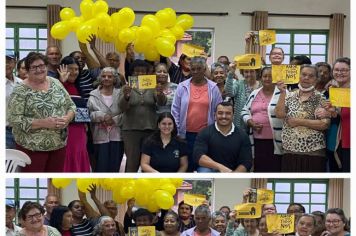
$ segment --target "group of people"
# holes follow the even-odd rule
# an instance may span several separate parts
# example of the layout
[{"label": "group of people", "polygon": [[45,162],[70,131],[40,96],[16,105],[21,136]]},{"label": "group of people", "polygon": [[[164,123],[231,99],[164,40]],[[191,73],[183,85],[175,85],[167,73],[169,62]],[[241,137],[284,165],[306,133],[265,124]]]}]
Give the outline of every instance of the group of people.
[{"label": "group of people", "polygon": [[[236,64],[223,55],[209,68],[204,57],[188,57],[182,53],[177,66],[167,58],[161,58],[160,62],[150,62],[138,59],[134,60],[132,45],[128,46],[127,53],[121,55],[111,52],[104,57],[95,47],[95,37],[92,37],[89,44],[98,61],[88,52],[87,45],[80,43],[81,51],[75,51],[63,58],[58,47],[49,45],[45,55],[32,52],[19,64],[18,74],[23,80],[14,76],[15,56],[10,52],[6,54],[6,102],[7,106],[6,147],[19,149],[30,156],[32,163],[21,170],[25,172],[119,172],[124,153],[126,157],[125,172],[250,172],[327,172],[350,172],[350,108],[332,106],[328,99],[330,87],[350,88],[350,59],[345,57],[337,59],[332,66],[324,62],[312,65],[307,56],[297,56],[291,60],[291,64],[301,64],[299,84],[286,86],[282,81],[272,84],[272,69],[269,65],[259,69],[243,69],[238,76]],[[156,89],[140,89],[129,86],[131,76],[156,74],[157,84]],[[270,53],[271,65],[281,65],[284,59],[283,48],[273,47]]]},{"label": "group of people", "polygon": [[[144,226],[155,226],[156,235],[169,236],[188,236],[201,235],[224,236],[278,236],[283,235],[278,232],[269,233],[266,221],[266,214],[277,214],[276,206],[272,204],[262,204],[261,218],[237,218],[236,210],[231,211],[229,206],[222,206],[216,211],[212,213],[208,201],[196,207],[193,212],[193,206],[181,201],[178,206],[178,213],[172,210],[162,210],[157,213],[153,213],[144,208],[135,208],[135,199],[130,199],[127,203],[127,210],[124,217],[123,224],[117,221],[118,207],[114,201],[110,200],[100,203],[95,194],[95,185],[90,188],[90,195],[99,212],[94,210],[87,200],[85,194],[80,193],[80,200],[74,200],[66,206],[61,205],[57,195],[48,195],[43,206],[36,202],[26,201],[18,213],[19,226],[13,222],[16,212],[16,207],[12,200],[6,200],[6,235],[34,235],[73,236],[78,235],[114,236],[137,235],[137,227]],[[294,232],[287,235],[308,236],[339,236],[350,235],[350,223],[341,208],[331,208],[324,212],[317,211],[307,214],[302,204],[292,202],[285,213],[294,214],[295,218]],[[244,203],[247,195],[244,191]]]}]

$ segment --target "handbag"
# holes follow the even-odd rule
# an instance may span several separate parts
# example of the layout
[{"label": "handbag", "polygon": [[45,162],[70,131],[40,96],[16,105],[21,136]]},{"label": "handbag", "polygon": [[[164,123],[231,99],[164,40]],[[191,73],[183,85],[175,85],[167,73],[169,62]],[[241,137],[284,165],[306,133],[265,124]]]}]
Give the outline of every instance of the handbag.
[{"label": "handbag", "polygon": [[86,105],[87,105],[87,100],[83,98],[76,96],[71,96],[72,99],[76,106],[75,118],[74,118],[73,122],[80,123],[84,123],[91,122],[89,111],[89,110]]}]

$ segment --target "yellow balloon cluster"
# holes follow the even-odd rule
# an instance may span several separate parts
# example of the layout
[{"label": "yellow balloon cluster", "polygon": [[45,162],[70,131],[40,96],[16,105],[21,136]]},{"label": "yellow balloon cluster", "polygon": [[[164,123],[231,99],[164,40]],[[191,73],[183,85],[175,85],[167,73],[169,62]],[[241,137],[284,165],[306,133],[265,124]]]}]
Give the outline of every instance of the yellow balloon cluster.
[{"label": "yellow balloon cluster", "polygon": [[90,35],[94,34],[105,42],[114,44],[116,49],[120,52],[124,52],[129,43],[133,43],[135,52],[143,53],[146,59],[151,61],[158,60],[160,55],[167,57],[172,56],[175,51],[175,44],[176,40],[180,40],[184,35],[184,31],[190,29],[194,23],[193,17],[187,14],[176,16],[176,12],[171,8],[162,9],[153,14],[145,15],[142,19],[140,26],[134,26],[135,14],[131,8],[125,7],[110,15],[108,13],[108,4],[103,0],[98,0],[94,2],[91,0],[82,0],[80,7],[81,16],[76,16],[74,10],[70,8],[63,8],[60,13],[61,20],[52,26],[51,31],[52,37],[57,39],[62,40],[71,32],[75,32],[77,39],[84,44],[88,41]]},{"label": "yellow balloon cluster", "polygon": [[[113,200],[118,203],[121,204],[132,198],[135,198],[136,204],[147,209],[152,212],[156,212],[160,209],[169,209],[174,205],[174,201],[173,197],[176,193],[176,189],[182,185],[184,179],[176,178],[169,178],[153,179],[149,178],[131,179],[124,179],[106,178],[102,179],[82,178],[78,178],[76,181],[78,190],[82,192],[88,192],[88,189],[91,184],[95,184],[106,190],[112,191],[113,195]],[[51,180],[53,185],[58,188],[64,188],[71,183],[72,179],[63,179],[55,178]]]}]

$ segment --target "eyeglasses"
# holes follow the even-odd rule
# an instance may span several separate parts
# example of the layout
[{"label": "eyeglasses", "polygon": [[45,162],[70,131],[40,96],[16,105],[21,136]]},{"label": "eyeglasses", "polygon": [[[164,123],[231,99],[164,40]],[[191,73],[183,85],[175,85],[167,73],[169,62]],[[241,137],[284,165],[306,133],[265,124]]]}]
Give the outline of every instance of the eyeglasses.
[{"label": "eyeglasses", "polygon": [[333,72],[336,73],[340,73],[345,74],[349,72],[351,70],[347,69],[343,69],[339,70],[338,69],[334,69]]},{"label": "eyeglasses", "polygon": [[42,217],[42,213],[38,212],[40,213],[37,213],[32,215],[28,215],[26,216],[26,220],[32,220],[36,218],[37,219],[41,217]]},{"label": "eyeglasses", "polygon": [[326,220],[326,224],[330,224],[337,225],[343,220]]},{"label": "eyeglasses", "polygon": [[39,64],[41,65],[34,66],[30,66],[29,69],[31,71],[36,71],[38,69],[42,70],[46,68],[46,65],[44,64]]}]

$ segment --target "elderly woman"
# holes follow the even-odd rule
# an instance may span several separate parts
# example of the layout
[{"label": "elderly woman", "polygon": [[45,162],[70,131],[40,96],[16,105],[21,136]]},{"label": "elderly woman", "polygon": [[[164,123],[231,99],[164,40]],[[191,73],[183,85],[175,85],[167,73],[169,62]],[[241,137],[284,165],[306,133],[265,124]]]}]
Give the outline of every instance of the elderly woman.
[{"label": "elderly woman", "polygon": [[[345,107],[337,108],[336,112],[329,102],[326,106],[331,112],[332,119],[332,123],[328,131],[327,140],[327,149],[332,152],[327,154],[328,156],[330,171],[334,172],[339,171],[346,172],[350,172],[350,149],[351,145],[350,140],[350,120],[351,108]],[[336,87],[343,88],[350,88],[351,69],[350,58],[342,57],[344,58],[338,58],[334,63],[332,72],[334,78],[336,82]],[[336,156],[338,156],[340,167],[337,163],[335,159]]]},{"label": "elderly woman", "polygon": [[331,67],[328,63],[324,62],[319,62],[314,65],[318,68],[319,78],[319,79],[316,85],[315,84],[315,89],[321,93],[324,94],[327,99],[329,98],[329,93],[328,89],[332,82],[333,77],[332,76],[332,71]]},{"label": "elderly woman", "polygon": [[17,148],[30,156],[32,163],[21,170],[24,172],[63,172],[64,164],[66,153],[67,127],[74,116],[76,108],[75,105],[66,91],[58,80],[47,76],[47,66],[48,62],[46,57],[39,53],[31,53],[26,59],[25,66],[29,76],[23,83],[15,87],[10,99],[9,114],[9,120],[10,124],[13,128],[13,132]]},{"label": "elderly woman", "polygon": [[97,224],[94,228],[93,233],[94,236],[119,236],[119,235],[116,231],[116,225],[114,220],[109,216],[104,216],[100,217]]},{"label": "elderly woman", "polygon": [[225,83],[227,75],[227,69],[226,65],[218,62],[211,64],[211,78],[217,85],[219,89],[222,96],[222,98],[225,102],[225,99],[229,99],[229,98],[226,93],[225,88]]},{"label": "elderly woman", "polygon": [[220,232],[217,231],[212,228],[209,227],[210,222],[211,218],[211,213],[208,205],[199,205],[195,210],[194,217],[195,223],[196,221],[196,226],[189,229],[183,232],[182,232],[181,236],[188,236],[203,235],[220,236]]},{"label": "elderly woman", "polygon": [[227,219],[226,215],[222,212],[221,211],[217,211],[212,214],[212,228],[219,232],[221,236],[224,236],[226,232],[227,223]]},{"label": "elderly woman", "polygon": [[237,213],[235,210],[231,212],[230,211],[230,215],[229,220],[227,225],[226,234],[224,235],[229,236],[257,236],[259,235],[258,224],[258,220],[256,219],[248,219],[246,218],[241,221],[243,228],[240,228],[234,229],[234,224]]},{"label": "elderly woman", "polygon": [[[122,134],[124,143],[125,153],[127,157],[125,172],[137,172],[140,166],[141,150],[140,150],[142,141],[152,133],[152,131],[156,129],[157,114],[156,113],[156,105],[166,105],[166,97],[162,90],[162,87],[158,85],[156,89],[149,89],[143,90],[135,88],[132,88],[128,85],[124,85],[121,90],[119,97],[119,104],[120,108],[123,113],[122,122]],[[146,75],[148,74],[149,66],[147,63],[141,60],[135,60],[131,65],[132,76]]]},{"label": "elderly woman", "polygon": [[149,136],[144,142],[142,146],[141,163],[141,167],[143,172],[185,172],[188,167],[187,152],[188,154],[186,143],[177,137],[177,130],[175,122],[173,116],[168,112],[164,112],[159,115],[158,120],[158,130]]},{"label": "elderly woman", "polygon": [[170,210],[165,214],[163,221],[163,231],[161,231],[161,235],[164,236],[179,236],[181,232],[179,230],[179,219],[178,215],[174,211]]},{"label": "elderly woman", "polygon": [[168,78],[167,65],[163,63],[160,63],[156,65],[155,70],[157,80],[157,84],[159,84],[162,88],[163,92],[168,100],[164,106],[158,106],[157,109],[157,114],[159,114],[165,112],[171,112],[171,107],[175,93],[177,88],[177,84],[170,82],[168,82]]},{"label": "elderly woman", "polygon": [[325,225],[326,229],[321,235],[324,236],[339,236],[350,235],[347,218],[346,218],[343,210],[339,208],[332,208],[327,210],[326,215]]},{"label": "elderly woman", "polygon": [[71,210],[68,207],[64,206],[60,206],[53,208],[53,209],[49,225],[57,229],[62,235],[63,236],[71,236],[73,235],[71,230],[73,222],[73,218]]},{"label": "elderly woman", "polygon": [[[205,58],[199,57],[193,57],[190,64],[192,76],[191,78],[179,84],[172,105],[172,114],[177,124],[178,136],[187,140],[189,150],[193,150],[195,139],[199,131],[215,122],[214,115],[216,107],[222,101],[222,97],[216,83],[205,77],[206,63]],[[189,152],[188,159],[188,172],[196,171],[196,165],[194,162],[192,155],[192,151]]]},{"label": "elderly woman", "polygon": [[273,47],[275,48],[272,48],[269,55],[269,59],[272,65],[281,65],[283,63],[284,59],[284,52],[282,48],[278,47]]},{"label": "elderly woman", "polygon": [[315,90],[314,86],[317,80],[318,74],[317,67],[310,65],[302,65],[300,73],[300,81],[298,85],[299,89],[286,95],[286,86],[280,80],[277,84],[281,93],[275,110],[276,118],[285,119],[281,135],[284,154],[282,158],[281,169],[282,172],[324,172],[326,168],[325,155],[325,142],[324,131],[328,128],[330,119],[320,119],[316,117],[316,111],[321,108],[325,101],[325,97]]},{"label": "elderly woman", "polygon": [[119,124],[121,117],[121,112],[119,106],[118,107],[120,90],[114,86],[119,82],[118,76],[113,67],[106,67],[102,69],[99,78],[100,84],[98,88],[91,92],[87,105],[90,111],[92,136],[94,145],[96,165],[94,169],[95,172],[119,172],[124,151],[124,147],[120,132]]},{"label": "elderly woman", "polygon": [[47,226],[43,224],[44,220],[44,215],[45,211],[43,207],[39,203],[28,201],[26,201],[22,207],[19,213],[19,217],[21,220],[21,225],[23,228],[15,235],[20,236],[38,235],[45,236],[61,236],[61,234],[56,228],[49,226]]},{"label": "elderly woman", "polygon": [[226,81],[225,86],[225,91],[227,95],[234,98],[234,118],[233,122],[235,126],[245,130],[247,129],[241,117],[241,112],[246,102],[252,91],[260,87],[260,83],[261,82],[257,81],[258,70],[241,70],[241,74],[244,76],[245,80],[233,80],[236,68],[236,62],[230,64],[229,70]]},{"label": "elderly woman", "polygon": [[304,214],[302,215],[296,219],[296,224],[295,231],[296,235],[301,236],[311,236],[314,231],[316,224],[316,222],[314,216],[309,214]]},{"label": "elderly woman", "polygon": [[275,113],[275,105],[278,101],[280,93],[278,88],[272,82],[272,71],[271,67],[264,67],[261,72],[261,77],[262,87],[253,91],[250,95],[241,113],[242,118],[244,122],[250,129],[250,139],[254,155],[254,172],[280,172],[281,164],[282,147],[281,146],[281,131],[283,124],[283,120],[276,118]]},{"label": "elderly woman", "polygon": [[179,231],[182,232],[195,226],[196,225],[192,214],[193,210],[193,206],[187,204],[182,201],[178,204],[179,226]]}]

